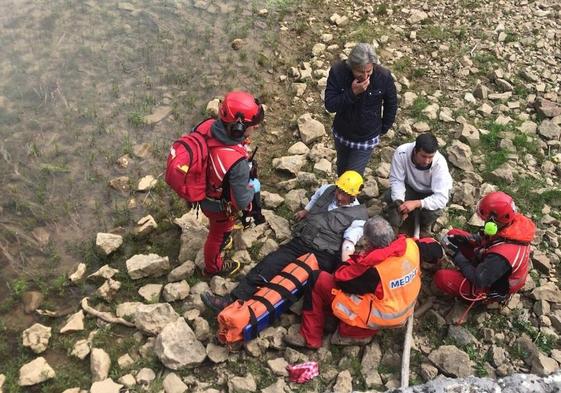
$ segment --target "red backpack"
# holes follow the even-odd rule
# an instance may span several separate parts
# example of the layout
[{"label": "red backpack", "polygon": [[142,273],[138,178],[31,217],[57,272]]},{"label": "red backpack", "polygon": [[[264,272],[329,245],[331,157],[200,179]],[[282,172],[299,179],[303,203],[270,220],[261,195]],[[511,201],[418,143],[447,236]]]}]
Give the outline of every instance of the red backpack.
[{"label": "red backpack", "polygon": [[199,202],[206,198],[207,180],[207,169],[209,152],[207,141],[210,137],[210,131],[215,119],[207,119],[195,126],[192,132],[184,135],[172,144],[167,160],[167,165],[165,173],[165,181],[180,197],[192,203]]}]

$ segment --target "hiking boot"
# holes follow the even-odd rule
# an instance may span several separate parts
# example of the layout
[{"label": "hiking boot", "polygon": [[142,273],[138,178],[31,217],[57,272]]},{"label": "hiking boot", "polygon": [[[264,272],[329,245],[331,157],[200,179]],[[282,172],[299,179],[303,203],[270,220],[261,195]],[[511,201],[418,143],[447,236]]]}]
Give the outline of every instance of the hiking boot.
[{"label": "hiking boot", "polygon": [[222,267],[218,274],[219,275],[223,277],[231,277],[235,275],[240,271],[241,265],[239,261],[232,260],[228,260],[223,262]]},{"label": "hiking boot", "polygon": [[348,337],[340,336],[338,330],[331,335],[330,343],[334,345],[347,346],[356,346],[365,345],[371,342],[374,336],[369,337],[361,338]]},{"label": "hiking boot", "polygon": [[205,292],[200,295],[202,301],[212,312],[216,314],[220,313],[223,309],[233,302],[234,299],[229,295],[221,296],[215,295],[210,292]]},{"label": "hiking boot", "polygon": [[266,223],[266,221],[265,217],[261,214],[255,214],[254,216],[253,214],[253,219],[256,226],[261,224]]},{"label": "hiking boot", "polygon": [[229,236],[222,249],[223,250],[230,250],[232,248],[233,244],[233,237],[231,236]]}]

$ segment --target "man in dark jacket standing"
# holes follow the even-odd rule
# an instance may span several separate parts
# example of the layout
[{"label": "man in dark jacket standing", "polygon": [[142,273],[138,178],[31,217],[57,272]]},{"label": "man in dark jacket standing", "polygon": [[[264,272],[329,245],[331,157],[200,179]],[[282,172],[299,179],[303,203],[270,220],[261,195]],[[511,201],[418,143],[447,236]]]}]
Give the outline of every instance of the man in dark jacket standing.
[{"label": "man in dark jacket standing", "polygon": [[371,156],[373,149],[380,143],[380,137],[388,132],[395,120],[397,109],[397,93],[391,72],[378,64],[378,59],[370,45],[365,43],[359,43],[352,50],[347,61],[339,62],[332,66],[329,73],[325,95],[325,107],[329,112],[336,113],[332,128],[337,154],[337,172],[339,176],[346,170],[354,170],[362,174]]}]

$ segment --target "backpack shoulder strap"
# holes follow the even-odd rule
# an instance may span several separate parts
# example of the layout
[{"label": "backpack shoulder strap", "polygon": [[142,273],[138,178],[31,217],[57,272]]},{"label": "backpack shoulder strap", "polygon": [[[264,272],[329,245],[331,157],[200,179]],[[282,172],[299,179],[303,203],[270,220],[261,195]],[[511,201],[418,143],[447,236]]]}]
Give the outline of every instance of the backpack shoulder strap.
[{"label": "backpack shoulder strap", "polygon": [[202,135],[207,139],[211,138],[211,132],[212,126],[216,120],[213,118],[207,118],[196,125],[192,128],[191,132],[193,133],[197,133]]}]

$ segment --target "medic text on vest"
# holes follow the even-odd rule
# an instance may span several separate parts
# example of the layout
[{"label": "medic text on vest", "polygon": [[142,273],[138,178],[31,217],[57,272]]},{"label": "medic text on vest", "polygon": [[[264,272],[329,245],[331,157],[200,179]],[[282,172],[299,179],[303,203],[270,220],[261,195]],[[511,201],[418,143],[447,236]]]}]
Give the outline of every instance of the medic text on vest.
[{"label": "medic text on vest", "polygon": [[416,275],[417,274],[417,270],[416,268],[404,276],[400,278],[390,281],[390,289],[394,289],[405,286],[406,285],[410,283]]}]

